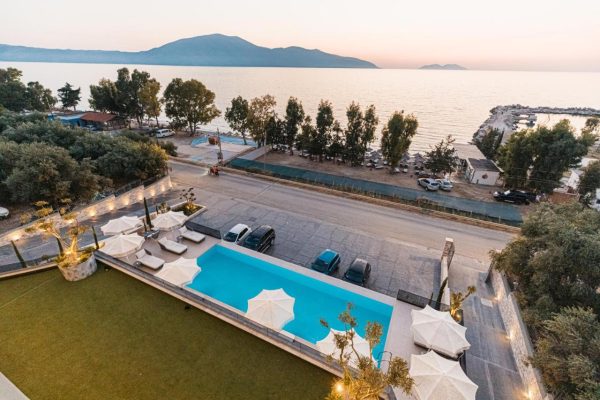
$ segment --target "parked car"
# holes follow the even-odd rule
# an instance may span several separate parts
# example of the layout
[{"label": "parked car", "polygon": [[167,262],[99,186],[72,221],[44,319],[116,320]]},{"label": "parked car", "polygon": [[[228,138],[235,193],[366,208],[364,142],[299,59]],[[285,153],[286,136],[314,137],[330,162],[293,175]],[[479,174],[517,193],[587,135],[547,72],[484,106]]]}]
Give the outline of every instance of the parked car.
[{"label": "parked car", "polygon": [[340,255],[336,252],[330,249],[326,249],[319,255],[311,265],[311,269],[313,270],[331,275],[336,272],[339,267],[341,260]]},{"label": "parked car", "polygon": [[156,138],[163,138],[170,137],[175,135],[175,132],[170,129],[162,128],[164,129],[158,129],[156,132]]},{"label": "parked car", "polygon": [[242,243],[242,246],[247,248],[253,250],[264,253],[273,245],[276,237],[275,232],[273,228],[267,225],[262,225],[247,236]]},{"label": "parked car", "polygon": [[252,232],[251,228],[244,224],[237,224],[229,230],[223,238],[223,240],[232,243],[241,244],[248,235]]},{"label": "parked car", "polygon": [[436,180],[439,184],[439,188],[444,191],[451,191],[453,188],[453,182],[450,181],[446,179],[438,179]]},{"label": "parked car", "polygon": [[425,188],[425,190],[430,191],[435,191],[439,189],[440,185],[438,181],[432,178],[419,178],[418,180],[417,178],[417,183],[421,186]]},{"label": "parked car", "polygon": [[9,210],[3,207],[0,207],[0,219],[4,219],[8,218],[10,214]]},{"label": "parked car", "polygon": [[[529,204],[531,200],[531,193],[526,192],[517,190],[506,190],[508,191],[501,192],[497,191],[493,193],[493,196],[496,201],[510,202],[516,204]],[[532,200],[535,201],[535,196]]]},{"label": "parked car", "polygon": [[356,258],[350,265],[344,274],[342,279],[351,283],[363,286],[365,286],[370,276],[371,270],[371,265],[365,260],[360,258]]}]

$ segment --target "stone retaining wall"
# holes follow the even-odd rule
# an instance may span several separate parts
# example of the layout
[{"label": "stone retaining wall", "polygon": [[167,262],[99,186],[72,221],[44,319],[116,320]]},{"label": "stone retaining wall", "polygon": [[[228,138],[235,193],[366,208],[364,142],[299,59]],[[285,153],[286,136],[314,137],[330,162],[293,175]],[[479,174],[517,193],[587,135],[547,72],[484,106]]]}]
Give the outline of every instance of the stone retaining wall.
[{"label": "stone retaining wall", "polygon": [[[146,187],[141,185],[116,197],[112,195],[84,207],[75,210],[78,214],[77,218],[80,223],[98,215],[102,215],[108,212],[126,207],[132,204],[142,202],[144,197],[148,199],[163,193],[171,189],[172,187],[170,176],[167,176]],[[31,223],[26,225],[16,228],[5,233],[0,236],[0,246],[9,245],[11,240],[17,240],[21,238],[37,235],[37,233],[28,233],[24,230],[34,223]],[[49,217],[52,218],[57,222],[58,226],[65,226],[64,222],[57,213]]]},{"label": "stone retaining wall", "polygon": [[492,269],[490,273],[490,279],[495,293],[501,316],[508,334],[512,351],[516,361],[517,367],[525,388],[527,398],[531,400],[551,400],[552,398],[545,390],[540,372],[528,363],[529,358],[533,355],[534,349],[525,325],[522,319],[520,309],[514,294],[510,290],[508,283],[505,276],[496,270]]}]

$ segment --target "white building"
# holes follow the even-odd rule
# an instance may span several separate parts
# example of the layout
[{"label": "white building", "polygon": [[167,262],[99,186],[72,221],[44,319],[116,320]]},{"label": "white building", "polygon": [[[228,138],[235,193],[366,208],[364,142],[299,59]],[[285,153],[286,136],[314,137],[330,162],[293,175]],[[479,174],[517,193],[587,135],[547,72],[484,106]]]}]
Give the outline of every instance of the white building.
[{"label": "white building", "polygon": [[583,173],[583,168],[587,167],[591,163],[598,161],[598,159],[594,158],[590,158],[584,157],[580,164],[577,168],[571,169],[571,172],[566,184],[567,191],[573,192],[577,191],[579,185],[580,177]]},{"label": "white building", "polygon": [[462,169],[466,180],[471,183],[492,186],[497,184],[500,178],[502,171],[492,160],[487,159],[475,145],[471,144],[454,144],[454,147],[461,162]]}]

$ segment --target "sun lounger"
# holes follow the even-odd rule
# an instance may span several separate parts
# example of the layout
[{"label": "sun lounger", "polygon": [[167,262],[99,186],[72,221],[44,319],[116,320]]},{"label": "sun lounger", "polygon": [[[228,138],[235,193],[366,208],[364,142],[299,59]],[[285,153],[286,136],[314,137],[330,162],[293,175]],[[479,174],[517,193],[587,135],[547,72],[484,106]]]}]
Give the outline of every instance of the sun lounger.
[{"label": "sun lounger", "polygon": [[184,226],[179,230],[181,238],[189,240],[195,243],[200,243],[205,240],[206,236],[202,234],[188,229],[188,228]]},{"label": "sun lounger", "polygon": [[164,265],[165,261],[148,253],[146,250],[142,249],[136,253],[137,262],[141,265],[149,268],[155,270],[159,269]]},{"label": "sun lounger", "polygon": [[161,248],[162,249],[178,255],[180,255],[187,251],[187,246],[168,239],[166,238],[162,238],[157,241]]}]

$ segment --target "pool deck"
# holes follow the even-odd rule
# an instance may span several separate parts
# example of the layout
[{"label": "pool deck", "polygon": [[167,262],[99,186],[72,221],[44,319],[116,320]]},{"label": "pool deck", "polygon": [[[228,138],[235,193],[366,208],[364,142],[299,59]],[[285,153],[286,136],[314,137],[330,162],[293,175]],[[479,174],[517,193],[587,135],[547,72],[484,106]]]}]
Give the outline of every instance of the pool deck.
[{"label": "pool deck", "polygon": [[[386,342],[384,346],[384,352],[401,357],[410,362],[411,354],[422,354],[427,351],[415,345],[410,328],[412,322],[411,311],[420,308],[397,300],[390,296],[346,282],[341,280],[271,256],[246,249],[240,246],[208,237],[200,244],[183,241],[188,246],[188,250],[181,256],[187,258],[198,258],[216,244],[238,252],[276,265],[282,268],[295,272],[383,303],[393,307]],[[322,358],[315,357],[282,343],[235,320],[219,314],[212,310],[212,314],[287,351],[328,371],[339,375],[339,371],[332,367],[330,361],[323,362]],[[168,262],[176,259],[180,256],[162,250],[155,240],[147,240],[142,247],[154,255]],[[216,305],[241,318],[245,319],[244,314],[238,310],[204,294],[185,287],[184,290]],[[301,338],[295,336],[285,331],[279,333],[289,341],[298,343],[318,353],[316,346]],[[415,399],[415,397],[406,395],[398,390],[394,390],[397,399]],[[182,300],[187,301],[175,292],[167,289],[152,285]],[[142,267],[137,269],[154,276],[155,271]],[[131,256],[120,259],[133,267]],[[175,234],[171,232],[160,233],[168,237]],[[206,311],[200,304],[192,304]]]}]

